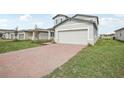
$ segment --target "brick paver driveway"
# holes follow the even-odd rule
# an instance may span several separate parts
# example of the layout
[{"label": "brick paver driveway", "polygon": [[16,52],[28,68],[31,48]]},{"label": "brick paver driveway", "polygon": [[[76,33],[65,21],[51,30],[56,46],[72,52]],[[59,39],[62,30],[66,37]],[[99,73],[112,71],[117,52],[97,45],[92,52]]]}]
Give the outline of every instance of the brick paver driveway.
[{"label": "brick paver driveway", "polygon": [[63,64],[77,53],[85,46],[78,45],[74,45],[58,44],[52,44],[50,45],[49,45],[33,48],[21,50],[13,52],[6,53],[2,54],[0,54],[0,77],[41,77],[48,74],[58,67]]}]

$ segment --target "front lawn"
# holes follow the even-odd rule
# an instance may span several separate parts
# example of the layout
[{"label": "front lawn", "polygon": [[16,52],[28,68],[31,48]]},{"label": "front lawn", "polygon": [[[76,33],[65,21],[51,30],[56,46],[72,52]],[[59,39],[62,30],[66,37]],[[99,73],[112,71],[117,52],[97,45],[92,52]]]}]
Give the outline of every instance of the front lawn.
[{"label": "front lawn", "polygon": [[72,78],[81,77],[87,78],[96,77],[124,77],[124,42],[113,40],[105,40],[101,39],[103,40],[99,40],[95,46],[90,46],[86,48],[81,50],[76,56],[71,59],[66,63],[62,66],[58,68],[50,74],[44,77],[71,77],[69,78],[74,77]]},{"label": "front lawn", "polygon": [[45,40],[40,41],[42,40],[37,41],[25,40],[19,41],[5,40],[0,40],[0,53],[5,53],[6,52],[18,50],[23,49],[34,47],[40,46],[44,43],[49,41]]}]

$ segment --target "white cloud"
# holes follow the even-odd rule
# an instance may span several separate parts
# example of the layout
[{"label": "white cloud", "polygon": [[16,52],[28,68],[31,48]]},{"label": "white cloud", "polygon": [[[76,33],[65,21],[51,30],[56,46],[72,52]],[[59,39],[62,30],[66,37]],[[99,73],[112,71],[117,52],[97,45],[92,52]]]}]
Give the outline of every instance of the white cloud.
[{"label": "white cloud", "polygon": [[32,19],[32,16],[28,14],[24,15],[23,15],[18,18],[22,21],[28,21]]},{"label": "white cloud", "polygon": [[39,22],[41,21],[37,22],[33,22],[33,24],[41,26],[43,25],[43,22]]},{"label": "white cloud", "polygon": [[9,21],[6,19],[0,19],[0,23],[5,23]]},{"label": "white cloud", "polygon": [[32,19],[32,23],[35,27],[36,24],[38,27],[42,27],[44,24],[44,22],[40,20],[35,20],[37,19],[33,20]]},{"label": "white cloud", "polygon": [[51,14],[51,17],[53,17],[57,15],[58,14]]},{"label": "white cloud", "polygon": [[114,14],[114,16],[119,17],[124,17],[124,14]]},{"label": "white cloud", "polygon": [[117,25],[121,24],[120,25],[124,24],[124,19],[120,18],[115,18],[110,17],[106,18],[100,18],[100,25],[105,26],[109,26],[116,25],[119,24]]},{"label": "white cloud", "polygon": [[7,27],[8,20],[6,19],[0,19],[0,27],[4,28]]},{"label": "white cloud", "polygon": [[119,28],[123,27],[124,25],[124,18],[116,17],[103,17],[101,18],[100,19],[100,26],[99,27],[100,33],[110,33]]}]

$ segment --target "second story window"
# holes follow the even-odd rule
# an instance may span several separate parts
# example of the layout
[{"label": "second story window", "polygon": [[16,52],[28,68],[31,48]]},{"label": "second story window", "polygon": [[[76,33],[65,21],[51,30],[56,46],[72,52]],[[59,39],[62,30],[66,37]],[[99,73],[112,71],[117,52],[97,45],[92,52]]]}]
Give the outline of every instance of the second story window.
[{"label": "second story window", "polygon": [[121,34],[120,32],[120,36],[121,38]]},{"label": "second story window", "polygon": [[61,21],[62,23],[62,19],[61,17]]},{"label": "second story window", "polygon": [[54,37],[54,32],[51,32],[51,37]]},{"label": "second story window", "polygon": [[58,22],[58,20],[56,20],[56,25]]}]

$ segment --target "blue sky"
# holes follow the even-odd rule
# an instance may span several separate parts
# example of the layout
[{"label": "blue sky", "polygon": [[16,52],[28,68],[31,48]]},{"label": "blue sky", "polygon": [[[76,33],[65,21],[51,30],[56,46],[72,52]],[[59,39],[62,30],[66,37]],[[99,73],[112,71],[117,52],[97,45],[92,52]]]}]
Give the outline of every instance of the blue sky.
[{"label": "blue sky", "polygon": [[[18,25],[19,29],[29,29],[34,28],[34,25],[37,24],[39,28],[49,28],[53,26],[53,22],[52,17],[56,15],[54,14],[0,14],[0,29],[15,29]],[[124,14],[92,14],[98,16],[99,18],[100,23],[99,27],[99,31],[100,35],[102,33],[111,33],[115,30],[119,28],[124,27]],[[71,16],[74,14],[70,14],[67,16]]]}]

